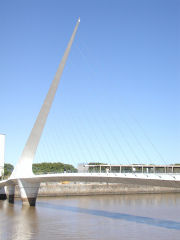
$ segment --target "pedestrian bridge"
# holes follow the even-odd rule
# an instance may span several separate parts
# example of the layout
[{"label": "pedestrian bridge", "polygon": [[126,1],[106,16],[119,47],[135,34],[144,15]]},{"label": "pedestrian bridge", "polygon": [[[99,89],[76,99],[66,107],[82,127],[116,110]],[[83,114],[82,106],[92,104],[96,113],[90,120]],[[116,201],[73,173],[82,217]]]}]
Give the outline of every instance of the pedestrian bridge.
[{"label": "pedestrian bridge", "polygon": [[31,183],[52,182],[66,181],[79,182],[96,182],[117,183],[132,184],[149,185],[153,186],[172,187],[180,187],[180,175],[178,174],[152,174],[130,173],[62,173],[60,174],[52,174],[32,175],[34,176],[19,179],[15,178],[16,179],[10,178],[8,180],[2,181],[0,183],[0,187],[7,185],[16,184],[18,184],[18,180],[25,181],[27,181]]},{"label": "pedestrian bridge", "polygon": [[[6,195],[8,196],[10,204],[14,202],[14,191],[15,185],[18,185],[23,203],[28,205],[34,206],[37,198],[39,187],[41,182],[59,182],[63,181],[82,182],[96,182],[117,183],[130,184],[151,186],[170,187],[176,188],[180,188],[180,174],[153,174],[131,173],[63,173],[61,174],[53,174],[33,175],[28,177],[20,178],[10,178],[6,180],[0,182],[0,188],[1,190],[0,195],[0,199],[6,199]],[[3,187],[7,186],[6,191]]]},{"label": "pedestrian bridge", "polygon": [[180,186],[180,175],[173,173],[165,173],[167,174],[160,173],[156,174],[156,173],[112,173],[71,173],[36,175],[32,174],[32,165],[35,154],[46,122],[54,97],[57,90],[64,67],[72,44],[79,24],[81,19],[78,20],[66,50],[51,85],[43,104],[36,120],[29,137],[26,143],[21,156],[15,167],[15,168],[9,179],[0,181],[0,200],[6,199],[6,195],[8,194],[9,202],[14,203],[14,197],[15,185],[18,185],[22,202],[31,206],[35,205],[38,193],[39,187],[41,182],[57,182],[62,181],[85,182],[97,182],[116,183],[135,184],[179,188]]}]

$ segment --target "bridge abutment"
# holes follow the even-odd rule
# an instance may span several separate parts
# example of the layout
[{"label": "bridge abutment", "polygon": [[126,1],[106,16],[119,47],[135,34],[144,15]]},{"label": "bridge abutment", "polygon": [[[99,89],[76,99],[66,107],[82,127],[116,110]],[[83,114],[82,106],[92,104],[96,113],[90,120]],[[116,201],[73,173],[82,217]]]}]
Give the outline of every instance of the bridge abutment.
[{"label": "bridge abutment", "polygon": [[3,188],[0,188],[0,200],[6,200],[7,198],[6,192],[5,191],[5,187],[1,187]]},{"label": "bridge abutment", "polygon": [[26,180],[19,179],[18,182],[19,189],[21,198],[23,205],[35,206],[38,193],[39,187],[40,187],[40,183],[33,183]]}]

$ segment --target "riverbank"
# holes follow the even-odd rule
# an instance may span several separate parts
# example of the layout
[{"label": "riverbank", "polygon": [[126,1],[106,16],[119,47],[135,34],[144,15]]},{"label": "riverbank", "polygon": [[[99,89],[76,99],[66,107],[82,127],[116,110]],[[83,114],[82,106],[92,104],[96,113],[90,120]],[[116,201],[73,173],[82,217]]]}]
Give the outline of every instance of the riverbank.
[{"label": "riverbank", "polygon": [[[77,195],[75,196],[88,195],[101,195],[122,194],[129,194],[148,193],[180,193],[180,189],[176,188],[159,187],[155,186],[135,185],[127,184],[105,183],[79,183],[63,182],[61,183],[57,182],[55,183],[41,183],[38,195],[38,197],[46,197],[67,196],[72,196]],[[18,186],[16,186],[15,195],[15,197],[19,197],[19,191]]]}]

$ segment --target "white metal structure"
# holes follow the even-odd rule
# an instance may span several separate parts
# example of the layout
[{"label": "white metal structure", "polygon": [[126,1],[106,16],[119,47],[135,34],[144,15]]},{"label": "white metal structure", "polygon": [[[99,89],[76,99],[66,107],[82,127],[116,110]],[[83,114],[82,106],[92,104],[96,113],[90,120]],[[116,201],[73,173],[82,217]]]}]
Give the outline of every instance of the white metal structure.
[{"label": "white metal structure", "polygon": [[32,172],[32,165],[33,161],[38,145],[43,130],[59,83],[64,67],[66,61],[72,44],[79,24],[81,19],[78,20],[68,45],[53,81],[34,125],[23,151],[21,156],[12,174],[8,180],[0,181],[0,199],[5,199],[6,197],[4,186],[8,186],[8,192],[9,202],[14,202],[14,186],[18,184],[22,201],[22,202],[31,206],[35,205],[36,200],[39,188],[41,182],[62,181],[66,181],[99,182],[122,183],[149,185],[169,187],[180,187],[180,175],[150,174],[123,174],[121,173],[115,174],[107,172],[108,173],[97,173],[93,174],[89,173],[76,173],[72,174],[68,173],[60,174],[34,175]]},{"label": "white metal structure", "polygon": [[14,170],[12,174],[9,179],[10,180],[0,182],[0,198],[3,199],[5,198],[5,191],[3,187],[6,185],[9,185],[8,192],[10,202],[14,202],[14,194],[15,184],[18,184],[20,191],[22,201],[31,205],[35,205],[35,203],[40,183],[38,182],[31,182],[23,179],[26,178],[31,179],[35,177],[32,171],[32,165],[35,154],[42,134],[48,115],[56,93],[64,67],[70,51],[73,42],[80,22],[80,17],[77,22],[63,57],[60,63],[54,78],[41,108],[34,125],[27,141],[24,148],[20,158],[16,165]]},{"label": "white metal structure", "polygon": [[4,134],[0,134],[0,177],[3,175],[4,171],[4,160],[5,146],[5,135]]}]

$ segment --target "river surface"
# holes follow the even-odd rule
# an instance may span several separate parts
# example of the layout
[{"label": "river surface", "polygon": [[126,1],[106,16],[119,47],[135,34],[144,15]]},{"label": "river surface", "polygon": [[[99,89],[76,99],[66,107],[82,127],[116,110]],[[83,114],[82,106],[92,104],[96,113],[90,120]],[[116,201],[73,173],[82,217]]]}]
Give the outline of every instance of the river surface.
[{"label": "river surface", "polygon": [[139,194],[135,195],[88,196],[73,197],[43,198],[38,198],[36,207],[22,207],[20,200],[15,200],[15,204],[10,204],[6,201],[0,201],[0,240],[72,240],[76,239],[81,240],[128,240],[132,239],[145,240],[180,240],[180,194]]}]

